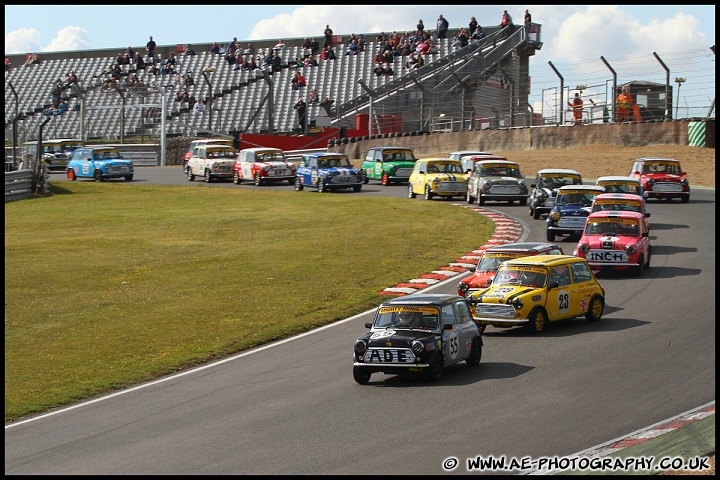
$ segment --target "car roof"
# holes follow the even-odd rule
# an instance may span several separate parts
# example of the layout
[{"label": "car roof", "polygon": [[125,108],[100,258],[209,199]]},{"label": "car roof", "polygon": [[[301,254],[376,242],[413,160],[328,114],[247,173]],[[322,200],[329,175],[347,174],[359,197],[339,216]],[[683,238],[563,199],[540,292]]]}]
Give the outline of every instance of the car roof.
[{"label": "car roof", "polygon": [[370,147],[369,150],[384,150],[388,149],[397,150],[408,150],[412,151],[413,150],[409,147],[397,146],[378,146],[374,147]]},{"label": "car roof", "polygon": [[581,175],[578,171],[570,169],[558,168],[549,168],[545,169],[538,170],[538,174],[560,174],[577,175]]},{"label": "car roof", "polygon": [[347,155],[343,153],[321,152],[315,152],[311,153],[305,154],[305,156],[318,158],[323,157],[336,157],[340,156],[347,157]]},{"label": "car roof", "polygon": [[645,218],[643,214],[639,212],[631,211],[599,211],[591,213],[588,217],[588,221],[598,218],[623,218],[632,219],[636,220],[641,221]]},{"label": "car roof", "polygon": [[464,151],[455,151],[450,153],[450,155],[492,155],[491,153],[483,151],[462,150]]},{"label": "car roof", "polygon": [[485,250],[485,252],[538,252],[555,248],[560,248],[559,244],[544,242],[520,242],[516,243],[513,243],[491,247]]},{"label": "car roof", "polygon": [[517,162],[510,161],[503,157],[497,157],[484,159],[476,163],[476,165],[481,165],[488,164],[497,165],[520,166]]},{"label": "car roof", "polygon": [[670,158],[660,157],[643,157],[635,159],[635,161],[648,162],[672,162],[679,163],[679,160]]},{"label": "car roof", "polygon": [[283,152],[283,150],[278,148],[272,147],[254,147],[252,148],[248,148],[240,150],[246,152],[248,151],[251,152],[263,152],[276,151]]},{"label": "car roof", "polygon": [[502,263],[505,265],[513,266],[522,265],[551,266],[568,263],[585,262],[585,259],[571,255],[538,255],[534,256],[531,256],[508,260]]},{"label": "car roof", "polygon": [[612,192],[614,193],[603,193],[598,195],[594,197],[593,201],[613,199],[618,200],[631,200],[635,201],[642,200],[644,203],[645,199],[641,195],[626,193]]},{"label": "car roof", "polygon": [[441,306],[464,298],[454,294],[421,294],[415,294],[398,297],[383,302],[380,306],[407,305],[439,305]]},{"label": "car roof", "polygon": [[564,185],[558,189],[558,195],[567,191],[575,191],[579,190],[591,192],[604,192],[605,188],[601,186],[593,185],[581,185]]},{"label": "car roof", "polygon": [[634,177],[626,176],[620,176],[612,175],[610,176],[600,176],[596,181],[596,185],[600,182],[607,181],[621,181],[634,183],[641,184],[641,181]]},{"label": "car roof", "polygon": [[418,160],[418,162],[441,162],[446,163],[448,162],[453,163],[460,164],[462,163],[458,160],[453,159],[449,158],[437,157],[439,158],[423,158]]}]

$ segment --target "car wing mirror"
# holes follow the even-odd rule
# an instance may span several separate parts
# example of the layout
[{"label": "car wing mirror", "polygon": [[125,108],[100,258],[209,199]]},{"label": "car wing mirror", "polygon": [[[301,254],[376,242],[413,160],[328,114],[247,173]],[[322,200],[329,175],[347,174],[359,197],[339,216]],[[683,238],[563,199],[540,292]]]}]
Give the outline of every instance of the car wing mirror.
[{"label": "car wing mirror", "polygon": [[372,327],[372,323],[370,322],[366,322],[365,324],[365,328],[369,328],[368,329]]},{"label": "car wing mirror", "polygon": [[549,288],[550,290],[559,287],[559,283],[557,280],[553,280],[549,282]]},{"label": "car wing mirror", "polygon": [[641,236],[644,237],[649,237],[649,232],[645,231],[643,232],[642,232]]},{"label": "car wing mirror", "polygon": [[477,271],[476,270],[476,267],[474,266],[470,266],[472,267],[468,267],[468,271],[473,272]]},{"label": "car wing mirror", "polygon": [[650,212],[645,212],[645,217],[649,217],[651,216]]}]

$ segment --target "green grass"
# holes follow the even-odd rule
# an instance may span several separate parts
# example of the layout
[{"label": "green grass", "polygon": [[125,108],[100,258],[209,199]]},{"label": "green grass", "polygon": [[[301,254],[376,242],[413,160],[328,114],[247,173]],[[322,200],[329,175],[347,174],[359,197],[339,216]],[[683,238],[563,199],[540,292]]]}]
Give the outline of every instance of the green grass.
[{"label": "green grass", "polygon": [[360,194],[332,194],[176,186],[147,186],[117,182],[54,182],[52,196],[5,203],[5,422],[154,378],[329,323],[369,309],[389,298],[377,292],[435,269],[484,244],[494,230],[494,222],[476,213],[441,201],[365,197]]}]

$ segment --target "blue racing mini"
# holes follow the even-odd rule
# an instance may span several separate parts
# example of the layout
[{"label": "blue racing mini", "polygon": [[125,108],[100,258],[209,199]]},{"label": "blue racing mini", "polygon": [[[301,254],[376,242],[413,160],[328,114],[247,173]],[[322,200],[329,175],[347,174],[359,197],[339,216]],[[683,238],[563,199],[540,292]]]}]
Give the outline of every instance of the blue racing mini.
[{"label": "blue racing mini", "polygon": [[73,181],[79,178],[92,178],[96,181],[102,181],[112,178],[123,178],[127,181],[133,180],[134,173],[134,169],[132,161],[123,158],[116,148],[110,147],[83,147],[75,150],[67,166],[67,176],[68,180]]},{"label": "blue racing mini", "polygon": [[301,191],[304,187],[315,188],[320,192],[324,192],[351,188],[356,192],[360,192],[364,181],[364,174],[362,169],[354,168],[346,154],[335,153],[309,153],[302,156],[296,172],[295,191]]}]

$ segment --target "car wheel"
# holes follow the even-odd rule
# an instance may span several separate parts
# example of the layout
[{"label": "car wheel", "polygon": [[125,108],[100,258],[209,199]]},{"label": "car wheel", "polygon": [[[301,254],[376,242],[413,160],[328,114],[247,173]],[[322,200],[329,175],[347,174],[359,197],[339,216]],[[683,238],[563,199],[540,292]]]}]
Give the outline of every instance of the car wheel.
[{"label": "car wheel", "polygon": [[476,366],[480,363],[482,356],[482,342],[480,337],[476,337],[473,341],[470,354],[466,360],[467,366]]},{"label": "car wheel", "polygon": [[471,204],[470,205],[474,203],[475,199],[471,194],[470,190],[468,189],[466,193],[466,200],[467,204]]},{"label": "car wheel", "polygon": [[554,242],[556,237],[556,233],[552,230],[548,229],[546,235],[547,240],[550,242]]},{"label": "car wheel", "polygon": [[416,194],[414,192],[412,184],[410,183],[408,186],[408,198],[412,198],[412,199],[416,198]]},{"label": "car wheel", "polygon": [[212,179],[211,174],[209,169],[206,169],[204,173],[204,180],[206,183],[210,183]]},{"label": "car wheel", "polygon": [[585,315],[586,319],[590,321],[598,321],[602,316],[604,308],[604,301],[602,297],[598,295],[594,295],[591,299],[589,304],[588,309]]},{"label": "car wheel", "polygon": [[425,187],[425,191],[424,198],[427,200],[431,200],[433,197],[434,196],[428,183]]},{"label": "car wheel", "polygon": [[353,187],[352,187],[354,192],[360,192],[362,187],[361,185],[353,185]]},{"label": "car wheel", "polygon": [[531,208],[531,211],[534,219],[539,219],[541,215],[540,211],[536,208]]},{"label": "car wheel", "polygon": [[368,176],[364,176],[363,180],[363,184],[368,184],[369,182],[369,178]]},{"label": "car wheel", "polygon": [[233,182],[236,186],[237,185],[241,184],[242,180],[239,176],[238,172],[236,170],[233,175]]},{"label": "car wheel", "polygon": [[483,197],[482,198],[482,194],[478,194],[477,201],[478,199],[478,204],[479,206],[483,206],[485,203],[485,201]]},{"label": "car wheel", "polygon": [[320,178],[317,184],[318,192],[323,193],[327,191],[327,189],[324,180]]},{"label": "car wheel", "polygon": [[644,271],[645,263],[645,259],[643,255],[642,254],[639,258],[637,266],[633,268],[634,272],[633,273],[637,276],[642,276],[642,275]]},{"label": "car wheel", "polygon": [[683,196],[681,199],[681,203],[689,203],[690,198],[688,194],[687,196]]},{"label": "car wheel", "polygon": [[129,181],[128,182],[133,180],[133,175],[128,175],[124,177],[125,181]]},{"label": "car wheel", "polygon": [[526,326],[529,332],[533,334],[537,334],[542,332],[545,328],[547,320],[547,316],[545,312],[542,308],[537,307],[531,314],[529,317],[529,322]]},{"label": "car wheel", "polygon": [[100,182],[104,181],[103,180],[102,172],[99,170],[95,170],[93,176],[94,180]]},{"label": "car wheel", "polygon": [[295,179],[288,179],[288,184],[290,185],[294,185],[295,181]]},{"label": "car wheel", "polygon": [[369,369],[355,366],[353,369],[353,377],[356,382],[361,385],[365,385],[369,382],[372,372],[369,371]]},{"label": "car wheel", "polygon": [[195,176],[193,173],[191,168],[188,168],[187,173],[188,182],[189,181],[194,181],[195,177]]},{"label": "car wheel", "polygon": [[387,172],[383,172],[382,176],[381,177],[381,181],[382,185],[386,186],[390,184],[389,176],[388,176]]},{"label": "car wheel", "polygon": [[255,186],[261,186],[263,183],[262,177],[258,174],[260,173],[256,173],[254,176],[254,182]]},{"label": "car wheel", "polygon": [[295,191],[299,191],[303,190],[303,185],[300,177],[296,177],[295,182]]},{"label": "car wheel", "polygon": [[519,200],[520,207],[521,206],[526,206],[527,204],[527,198],[523,198]]},{"label": "car wheel", "polygon": [[70,169],[68,169],[67,172],[67,177],[69,181],[75,181],[77,177],[76,176],[74,170]]},{"label": "car wheel", "polygon": [[442,354],[436,354],[431,357],[429,362],[429,366],[425,368],[425,373],[428,379],[432,381],[438,381],[442,376],[444,367],[443,364]]}]

